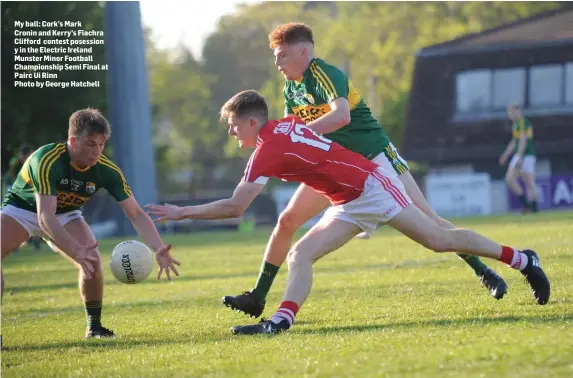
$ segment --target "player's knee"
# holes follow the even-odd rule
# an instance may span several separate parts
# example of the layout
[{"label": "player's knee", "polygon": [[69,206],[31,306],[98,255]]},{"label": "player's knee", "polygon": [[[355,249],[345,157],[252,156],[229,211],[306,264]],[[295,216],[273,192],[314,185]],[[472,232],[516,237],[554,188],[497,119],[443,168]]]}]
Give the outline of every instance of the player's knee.
[{"label": "player's knee", "polygon": [[525,175],[524,176],[525,180],[524,181],[527,188],[532,189],[530,188],[535,188],[535,179],[532,175],[528,174],[527,174]]},{"label": "player's knee", "polygon": [[505,181],[506,183],[511,185],[512,184],[516,181],[516,179],[515,175],[514,175],[512,170],[508,170],[508,171],[505,176]]},{"label": "player's knee", "polygon": [[444,232],[438,234],[434,234],[427,236],[423,244],[426,248],[438,253],[450,251],[452,247],[452,230],[444,230]]},{"label": "player's knee", "polygon": [[298,229],[302,225],[295,211],[288,211],[288,210],[281,213],[278,220],[277,227],[278,231],[286,232],[294,234]]},{"label": "player's knee", "polygon": [[94,264],[93,268],[94,268],[93,272],[91,272],[91,278],[88,279],[81,265],[80,265],[76,263],[76,268],[77,268],[82,279],[86,281],[94,281],[99,279],[103,277],[103,271],[102,267]]}]

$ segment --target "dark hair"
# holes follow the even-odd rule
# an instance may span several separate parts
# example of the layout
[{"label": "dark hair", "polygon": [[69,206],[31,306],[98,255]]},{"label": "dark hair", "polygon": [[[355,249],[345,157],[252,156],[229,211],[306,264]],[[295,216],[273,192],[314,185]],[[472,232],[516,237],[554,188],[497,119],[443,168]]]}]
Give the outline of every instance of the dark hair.
[{"label": "dark hair", "polygon": [[280,25],[273,30],[269,35],[269,45],[271,49],[273,49],[282,44],[292,44],[302,42],[309,42],[314,45],[312,29],[310,27],[302,23],[291,22],[289,23]]},{"label": "dark hair", "polygon": [[238,93],[226,102],[221,109],[220,114],[220,121],[224,123],[227,122],[229,117],[233,114],[240,118],[252,114],[258,117],[263,122],[268,121],[268,107],[265,98],[256,91],[254,90],[247,90]]},{"label": "dark hair", "polygon": [[111,127],[107,119],[103,116],[99,110],[91,108],[85,108],[87,109],[82,109],[75,112],[70,116],[69,123],[68,136],[72,136],[77,137],[77,136],[98,134],[105,135],[108,139],[111,134]]}]

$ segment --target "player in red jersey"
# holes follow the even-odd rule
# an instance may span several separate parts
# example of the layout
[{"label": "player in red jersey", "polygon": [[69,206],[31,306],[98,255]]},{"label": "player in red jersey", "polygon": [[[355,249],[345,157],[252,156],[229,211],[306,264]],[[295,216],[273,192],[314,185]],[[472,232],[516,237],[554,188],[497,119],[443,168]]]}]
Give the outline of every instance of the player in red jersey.
[{"label": "player in red jersey", "polygon": [[320,221],[293,246],[287,257],[289,271],[287,287],[281,305],[271,319],[252,325],[233,327],[232,332],[236,334],[277,333],[290,328],[298,311],[310,292],[313,273],[313,263],[327,254],[341,247],[361,232],[371,233],[383,224],[388,224],[421,245],[436,252],[460,252],[499,260],[522,273],[526,278],[538,303],[546,304],[550,295],[550,283],[540,266],[537,254],[530,250],[520,250],[498,244],[470,230],[442,228],[412,204],[404,189],[402,182],[395,176],[389,177],[387,171],[359,154],[346,149],[306,127],[298,117],[289,117],[276,121],[268,119],[268,109],[265,99],[255,91],[243,91],[232,97],[221,109],[221,120],[228,122],[230,135],[237,139],[241,148],[255,148],[242,179],[231,198],[197,206],[180,207],[171,205],[147,205],[150,214],[158,217],[156,221],[190,219],[221,219],[241,216],[270,177],[303,183],[328,197],[332,205]]}]

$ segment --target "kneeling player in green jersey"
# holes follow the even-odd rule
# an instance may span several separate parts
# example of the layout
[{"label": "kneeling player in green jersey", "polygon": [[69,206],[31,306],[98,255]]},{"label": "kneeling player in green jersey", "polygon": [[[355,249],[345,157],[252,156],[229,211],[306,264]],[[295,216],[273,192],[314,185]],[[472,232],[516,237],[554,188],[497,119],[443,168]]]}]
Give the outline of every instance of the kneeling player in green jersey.
[{"label": "kneeling player in green jersey", "polygon": [[[502,166],[506,164],[510,156],[512,157],[508,167],[505,179],[508,186],[519,199],[523,207],[524,212],[530,211],[534,212],[538,212],[536,196],[535,171],[536,158],[533,137],[533,129],[531,123],[522,114],[519,105],[509,105],[508,110],[509,118],[513,121],[512,130],[512,138],[503,154],[500,157],[499,162]],[[526,189],[527,200],[518,181],[520,175],[523,177]]]},{"label": "kneeling player in green jersey", "polygon": [[[269,34],[270,48],[274,50],[275,64],[286,80],[284,90],[285,116],[295,115],[304,121],[308,127],[345,147],[366,157],[399,177],[414,204],[440,226],[449,229],[455,228],[450,222],[437,215],[427,202],[408,170],[406,162],[402,159],[384,131],[346,75],[338,69],[315,57],[312,31],[308,26],[298,23],[289,23],[277,27]],[[286,258],[296,230],[329,206],[328,198],[302,183],[280,216],[266,249],[263,263],[254,289],[235,296],[224,296],[223,303],[227,306],[255,317],[262,315],[267,294],[280,267]],[[494,298],[501,299],[507,291],[507,284],[495,271],[488,267],[475,256],[457,254],[470,265]]]},{"label": "kneeling player in green jersey", "polygon": [[[81,208],[99,189],[104,188],[117,200],[143,241],[155,251],[159,267],[158,280],[164,272],[170,281],[170,270],[179,275],[174,265],[180,265],[170,254],[171,246],[163,243],[152,220],[138,204],[121,170],[109,159],[101,153],[111,133],[110,124],[98,110],[85,109],[74,112],[70,117],[67,143],[52,143],[39,148],[26,160],[15,181],[3,200],[1,215],[2,260],[32,235],[43,236],[50,246],[78,268],[80,293],[87,313],[87,324],[86,337],[115,337],[114,332],[102,326],[101,319],[103,292],[103,272],[97,242],[89,226],[82,216]],[[4,291],[4,281],[2,272],[2,295]]]}]

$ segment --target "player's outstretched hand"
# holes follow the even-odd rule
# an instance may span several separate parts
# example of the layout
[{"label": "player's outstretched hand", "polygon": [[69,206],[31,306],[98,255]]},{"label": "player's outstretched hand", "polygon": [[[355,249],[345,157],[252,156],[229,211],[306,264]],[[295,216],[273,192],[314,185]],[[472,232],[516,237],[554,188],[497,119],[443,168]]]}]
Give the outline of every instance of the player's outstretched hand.
[{"label": "player's outstretched hand", "polygon": [[178,221],[184,218],[181,213],[181,207],[174,205],[167,204],[161,205],[153,204],[149,204],[144,207],[149,210],[148,211],[149,214],[156,217],[155,222],[159,222],[171,220],[172,221]]},{"label": "player's outstretched hand", "polygon": [[180,276],[175,266],[176,265],[180,266],[180,262],[179,262],[172,257],[170,251],[173,245],[169,244],[169,245],[163,247],[156,252],[156,260],[159,266],[157,279],[159,280],[164,270],[168,280],[171,281],[170,269],[176,276]]}]

